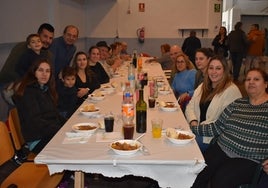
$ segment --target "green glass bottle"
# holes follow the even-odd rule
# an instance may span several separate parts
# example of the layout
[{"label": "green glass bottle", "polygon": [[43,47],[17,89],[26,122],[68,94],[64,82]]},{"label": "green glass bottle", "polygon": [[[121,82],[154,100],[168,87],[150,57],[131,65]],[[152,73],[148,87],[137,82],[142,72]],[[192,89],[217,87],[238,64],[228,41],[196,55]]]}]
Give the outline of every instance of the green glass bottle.
[{"label": "green glass bottle", "polygon": [[143,89],[140,89],[139,92],[139,99],[136,104],[136,132],[141,133],[145,133],[147,128],[147,105],[145,101],[144,100],[143,93]]}]

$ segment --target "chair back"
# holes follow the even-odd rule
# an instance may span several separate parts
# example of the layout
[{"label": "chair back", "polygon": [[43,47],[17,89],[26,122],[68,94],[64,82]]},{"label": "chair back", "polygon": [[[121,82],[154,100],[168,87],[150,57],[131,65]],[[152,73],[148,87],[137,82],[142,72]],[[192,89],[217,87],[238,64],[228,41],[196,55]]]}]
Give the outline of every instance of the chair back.
[{"label": "chair back", "polygon": [[0,155],[0,165],[4,164],[5,162],[9,160],[13,157],[15,153],[10,136],[6,125],[4,122],[0,121],[0,146],[1,150]]},{"label": "chair back", "polygon": [[25,141],[22,135],[21,130],[20,120],[18,114],[18,112],[16,108],[12,108],[9,113],[8,120],[10,131],[14,146],[16,150],[20,150],[25,143]]}]

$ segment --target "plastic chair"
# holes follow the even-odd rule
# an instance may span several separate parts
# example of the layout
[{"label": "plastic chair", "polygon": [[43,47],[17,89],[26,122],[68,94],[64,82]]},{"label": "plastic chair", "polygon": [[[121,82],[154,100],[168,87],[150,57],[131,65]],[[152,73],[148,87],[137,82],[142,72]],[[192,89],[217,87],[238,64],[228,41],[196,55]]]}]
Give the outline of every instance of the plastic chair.
[{"label": "plastic chair", "polygon": [[33,153],[29,152],[25,146],[25,141],[21,132],[21,128],[20,121],[18,114],[18,112],[16,108],[14,108],[9,111],[8,122],[11,135],[14,146],[16,151],[17,157],[18,157],[20,161],[27,160],[33,161],[36,155]]},{"label": "plastic chair", "polygon": [[[24,162],[17,168],[4,180],[0,186],[0,188],[5,188],[10,186],[25,187],[29,188],[56,187],[59,183],[63,177],[63,173],[51,175],[50,177],[48,169],[46,165],[37,165],[32,162]],[[4,123],[0,121],[0,146],[1,144],[0,153],[0,165],[1,165],[8,161],[13,157],[15,153],[9,133],[7,127]]]}]

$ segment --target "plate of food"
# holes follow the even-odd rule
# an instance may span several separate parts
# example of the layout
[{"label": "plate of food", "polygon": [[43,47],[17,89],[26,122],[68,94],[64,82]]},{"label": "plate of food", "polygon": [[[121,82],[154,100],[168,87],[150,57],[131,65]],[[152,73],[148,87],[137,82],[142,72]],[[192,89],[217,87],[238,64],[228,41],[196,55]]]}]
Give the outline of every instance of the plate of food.
[{"label": "plate of food", "polygon": [[73,131],[79,133],[91,133],[91,134],[95,132],[98,128],[97,124],[95,123],[88,122],[84,123],[78,123],[73,125],[72,128]]},{"label": "plate of food", "polygon": [[174,102],[165,102],[161,101],[159,102],[160,108],[162,111],[171,112],[178,110],[178,105]]},{"label": "plate of food", "polygon": [[104,99],[105,97],[106,96],[102,93],[96,93],[94,94],[95,93],[91,94],[88,95],[89,99],[96,101],[99,101]]},{"label": "plate of food", "polygon": [[179,130],[172,128],[167,128],[166,132],[166,136],[169,141],[175,144],[181,144],[179,145],[187,144],[193,140],[195,139],[195,135],[191,132],[189,131]]},{"label": "plate of food", "polygon": [[91,103],[86,105],[85,105],[79,109],[80,113],[84,114],[82,115],[91,116],[97,114],[100,112],[100,109],[93,104]]},{"label": "plate of food", "polygon": [[130,155],[134,154],[140,150],[142,146],[142,145],[139,141],[131,140],[123,139],[125,140],[118,140],[114,142],[113,141],[110,145],[110,147],[116,154],[121,155]]}]

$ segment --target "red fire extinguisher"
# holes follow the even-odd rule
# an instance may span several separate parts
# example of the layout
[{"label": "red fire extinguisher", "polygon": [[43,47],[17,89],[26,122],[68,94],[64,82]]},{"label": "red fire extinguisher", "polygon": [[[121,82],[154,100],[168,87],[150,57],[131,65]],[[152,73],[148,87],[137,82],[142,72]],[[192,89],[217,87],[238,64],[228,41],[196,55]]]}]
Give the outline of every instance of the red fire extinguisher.
[{"label": "red fire extinguisher", "polygon": [[138,40],[140,43],[144,43],[145,37],[145,29],[143,26],[142,28],[138,28],[137,30],[137,34]]}]

